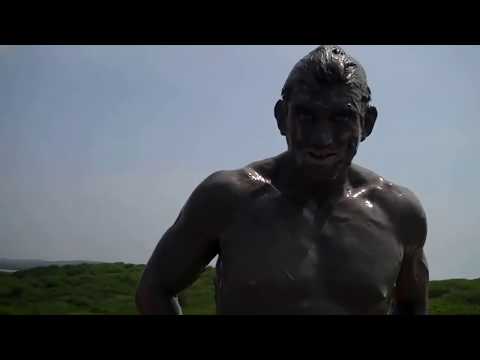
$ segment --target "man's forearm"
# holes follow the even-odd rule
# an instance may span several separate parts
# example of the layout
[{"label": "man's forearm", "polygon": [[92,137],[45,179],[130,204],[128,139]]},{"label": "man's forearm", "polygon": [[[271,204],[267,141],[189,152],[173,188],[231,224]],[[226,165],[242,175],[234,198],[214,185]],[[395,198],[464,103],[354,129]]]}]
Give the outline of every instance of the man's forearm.
[{"label": "man's forearm", "polygon": [[182,315],[182,310],[179,304],[177,297],[166,295],[166,293],[162,291],[156,291],[154,292],[146,290],[140,291],[137,292],[136,301],[137,308],[141,315]]},{"label": "man's forearm", "polygon": [[427,306],[426,304],[416,304],[403,302],[401,303],[395,303],[392,310],[391,314],[394,315],[428,315],[428,311]]}]

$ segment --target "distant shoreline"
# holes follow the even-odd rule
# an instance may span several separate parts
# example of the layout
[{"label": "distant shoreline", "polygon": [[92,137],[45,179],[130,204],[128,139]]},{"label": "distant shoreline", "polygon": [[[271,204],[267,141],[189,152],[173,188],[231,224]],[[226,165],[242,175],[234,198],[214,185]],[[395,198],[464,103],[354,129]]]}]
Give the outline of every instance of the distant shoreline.
[{"label": "distant shoreline", "polygon": [[19,270],[5,269],[0,269],[0,272],[7,273],[13,273]]},{"label": "distant shoreline", "polygon": [[0,272],[8,272],[4,270],[12,270],[17,271],[22,270],[26,270],[34,268],[53,266],[75,265],[86,264],[98,264],[102,262],[83,260],[77,260],[55,261],[50,261],[34,259],[18,259],[0,258]]}]

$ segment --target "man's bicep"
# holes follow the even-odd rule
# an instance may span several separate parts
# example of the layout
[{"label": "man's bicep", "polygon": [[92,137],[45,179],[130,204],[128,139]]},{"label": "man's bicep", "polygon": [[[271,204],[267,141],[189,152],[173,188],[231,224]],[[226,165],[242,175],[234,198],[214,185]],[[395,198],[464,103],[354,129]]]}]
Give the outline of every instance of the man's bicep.
[{"label": "man's bicep", "polygon": [[427,312],[428,304],[428,289],[429,275],[428,264],[423,249],[418,249],[404,258],[399,276],[398,277],[395,292],[395,307],[397,313],[424,314]]},{"label": "man's bicep", "polygon": [[429,274],[428,265],[424,250],[427,234],[427,221],[425,213],[420,202],[413,193],[405,189],[404,191],[405,197],[404,201],[399,208],[401,217],[399,222],[400,228],[400,234],[404,250],[403,258],[401,268],[397,280],[395,292],[395,298],[396,310],[402,313],[408,313],[421,314],[426,313],[428,305],[428,290]]},{"label": "man's bicep", "polygon": [[152,285],[161,288],[169,293],[169,295],[175,295],[192,283],[210,261],[214,258],[218,251],[217,243],[215,238],[206,238],[205,235],[193,228],[188,229],[188,224],[184,224],[178,220],[164,235],[158,243],[149,261],[145,270],[145,275],[151,276]]},{"label": "man's bicep", "polygon": [[164,235],[157,245],[148,263],[144,273],[144,279],[153,286],[158,287],[174,295],[192,283],[205,267],[218,254],[218,241],[220,233],[226,223],[225,214],[229,212],[225,205],[228,197],[223,179],[218,177],[222,175],[217,173],[210,176],[196,188],[187,201],[175,222]]}]

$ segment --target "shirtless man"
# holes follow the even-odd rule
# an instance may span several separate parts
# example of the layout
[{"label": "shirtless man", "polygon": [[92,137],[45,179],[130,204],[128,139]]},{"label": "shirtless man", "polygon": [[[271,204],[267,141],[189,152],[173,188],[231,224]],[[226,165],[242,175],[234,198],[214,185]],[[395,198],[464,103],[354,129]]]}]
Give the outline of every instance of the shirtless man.
[{"label": "shirtless man", "polygon": [[410,190],[389,181],[369,170],[351,163],[360,143],[372,133],[377,116],[377,109],[370,105],[371,98],[365,72],[359,63],[337,46],[320,46],[298,62],[289,75],[275,108],[275,115],[280,133],[286,138],[288,150],[276,157],[255,162],[242,169],[215,172],[203,181],[193,192],[174,223],[159,242],[145,269],[137,291],[137,306],[141,314],[182,314],[175,296],[195,281],[207,264],[217,255],[216,305],[218,314],[427,314],[428,268],[423,249],[427,232],[426,218],[420,202]]}]

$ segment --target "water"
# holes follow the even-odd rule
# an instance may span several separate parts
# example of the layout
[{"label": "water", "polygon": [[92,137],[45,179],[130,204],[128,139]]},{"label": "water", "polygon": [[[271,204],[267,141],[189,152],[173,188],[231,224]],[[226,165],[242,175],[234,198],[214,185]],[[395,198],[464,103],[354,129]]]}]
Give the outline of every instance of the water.
[{"label": "water", "polygon": [[12,270],[4,269],[0,269],[0,272],[11,273],[18,271],[19,270]]}]

